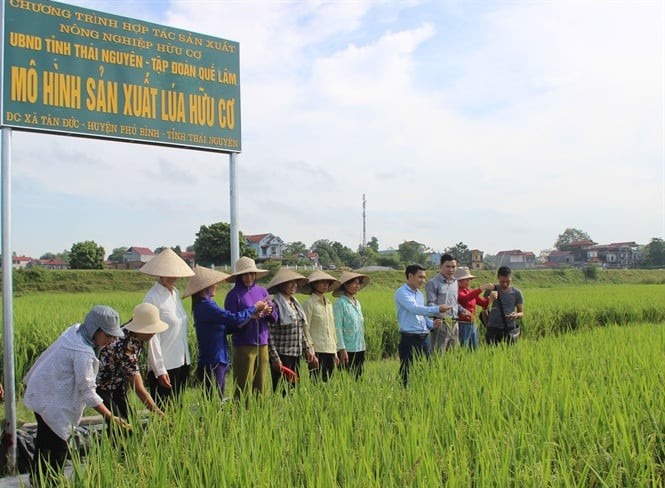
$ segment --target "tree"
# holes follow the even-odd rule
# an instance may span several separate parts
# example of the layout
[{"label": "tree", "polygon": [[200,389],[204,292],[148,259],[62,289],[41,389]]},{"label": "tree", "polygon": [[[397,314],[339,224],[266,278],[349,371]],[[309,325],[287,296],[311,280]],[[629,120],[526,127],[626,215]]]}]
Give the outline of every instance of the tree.
[{"label": "tree", "polygon": [[445,249],[445,253],[449,253],[456,258],[458,266],[464,266],[471,267],[471,252],[467,245],[462,242],[459,242],[453,246]]},{"label": "tree", "polygon": [[[218,222],[208,226],[202,225],[196,236],[194,248],[197,258],[197,262],[204,266],[230,264],[231,255],[230,224],[223,222]],[[239,231],[239,243],[240,255],[255,258],[255,252],[247,244],[243,234]]]},{"label": "tree", "polygon": [[56,256],[55,254],[51,252],[48,252],[44,254],[38,259],[43,260],[52,260],[56,258]]},{"label": "tree", "polygon": [[579,229],[573,228],[566,228],[564,232],[558,236],[558,238],[554,245],[557,250],[562,251],[569,250],[571,243],[580,241],[585,240],[591,240],[590,236],[585,232]]},{"label": "tree", "polygon": [[69,267],[72,269],[104,269],[104,260],[105,252],[104,248],[93,241],[85,241],[73,244],[70,252]]},{"label": "tree", "polygon": [[394,268],[396,269],[400,267],[400,255],[396,252],[390,252],[392,253],[378,255],[376,262],[378,266],[384,266]]},{"label": "tree", "polygon": [[652,238],[650,242],[644,247],[644,263],[650,266],[665,266],[665,240],[658,238]]},{"label": "tree", "polygon": [[286,264],[293,264],[291,265],[307,263],[309,262],[307,246],[303,243],[299,241],[294,242],[286,243],[282,251],[282,255]]},{"label": "tree", "polygon": [[403,264],[410,265],[408,264],[418,263],[425,266],[426,258],[425,254],[426,246],[416,241],[405,241],[398,246],[398,253]]},{"label": "tree", "polygon": [[118,248],[114,248],[111,254],[108,256],[108,260],[114,263],[119,264],[123,262],[123,257],[126,252],[128,248],[124,247],[120,247]]},{"label": "tree", "polygon": [[379,250],[379,243],[377,238],[373,236],[367,244],[367,247],[371,249],[376,252],[380,251]]}]

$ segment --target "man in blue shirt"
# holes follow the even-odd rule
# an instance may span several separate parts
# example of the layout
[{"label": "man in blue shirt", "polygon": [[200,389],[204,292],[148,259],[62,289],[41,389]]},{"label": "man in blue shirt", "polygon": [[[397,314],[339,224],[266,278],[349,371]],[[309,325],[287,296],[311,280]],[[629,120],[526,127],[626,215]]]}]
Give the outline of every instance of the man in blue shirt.
[{"label": "man in blue shirt", "polygon": [[441,325],[441,319],[432,320],[430,316],[444,313],[451,309],[450,305],[445,304],[429,306],[424,306],[424,297],[420,290],[427,278],[425,268],[418,264],[413,264],[406,267],[406,283],[397,290],[394,295],[400,334],[400,341],[398,349],[400,358],[400,373],[404,386],[407,386],[409,370],[415,354],[422,354],[429,359],[429,334],[431,330]]}]

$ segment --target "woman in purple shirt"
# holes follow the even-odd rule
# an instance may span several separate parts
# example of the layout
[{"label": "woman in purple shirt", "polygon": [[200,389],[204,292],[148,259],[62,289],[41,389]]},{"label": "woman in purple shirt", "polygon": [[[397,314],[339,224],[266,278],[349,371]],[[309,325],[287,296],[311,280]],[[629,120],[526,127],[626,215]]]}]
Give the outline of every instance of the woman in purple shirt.
[{"label": "woman in purple shirt", "polygon": [[233,312],[222,309],[213,299],[217,290],[217,284],[226,280],[229,275],[203,267],[197,266],[194,271],[196,275],[189,279],[186,290],[182,297],[192,296],[192,310],[199,351],[197,376],[203,383],[206,389],[211,393],[216,390],[223,399],[226,377],[230,368],[230,360],[226,335],[235,330],[239,330],[253,318],[259,317],[262,312],[268,309],[265,301],[259,300],[240,311]]},{"label": "woman in purple shirt", "polygon": [[[234,364],[233,375],[236,386],[235,397],[239,398],[242,394],[248,392],[250,385],[253,392],[262,395],[266,392],[266,385],[268,373],[270,368],[268,348],[269,332],[268,324],[273,323],[278,319],[274,308],[266,313],[265,311],[257,318],[252,319],[242,328],[232,334],[233,356]],[[236,263],[236,271],[226,281],[236,284],[227,295],[224,304],[225,309],[231,312],[235,312],[243,310],[260,300],[270,304],[270,297],[265,288],[256,284],[256,280],[267,275],[269,271],[257,268],[254,260],[248,257],[241,257]]]}]

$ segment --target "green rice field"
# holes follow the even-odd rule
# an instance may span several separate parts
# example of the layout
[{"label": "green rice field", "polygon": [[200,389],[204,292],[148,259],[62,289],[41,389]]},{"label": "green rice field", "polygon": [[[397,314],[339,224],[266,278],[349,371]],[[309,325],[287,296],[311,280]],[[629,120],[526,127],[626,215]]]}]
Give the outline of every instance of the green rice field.
[{"label": "green rice field", "polygon": [[[364,377],[357,382],[338,371],[328,384],[312,383],[305,374],[295,390],[285,398],[278,394],[240,404],[207,398],[195,384],[185,392],[181,405],[174,406],[165,419],[153,419],[114,448],[105,438],[94,442],[85,459],[74,458],[73,486],[323,486],[664,486],[665,475],[665,286],[653,284],[604,284],[525,289],[525,315],[523,340],[514,347],[482,347],[473,354],[459,349],[414,366],[407,390],[398,381],[395,349],[398,336],[391,288],[369,287],[359,294],[366,318],[369,361]],[[145,292],[112,292],[69,294],[32,294],[18,297],[15,301],[16,378],[21,378],[34,359],[67,325],[81,320],[91,305],[102,303],[115,307],[126,320]],[[32,421],[30,412],[21,409],[20,421]]]}]

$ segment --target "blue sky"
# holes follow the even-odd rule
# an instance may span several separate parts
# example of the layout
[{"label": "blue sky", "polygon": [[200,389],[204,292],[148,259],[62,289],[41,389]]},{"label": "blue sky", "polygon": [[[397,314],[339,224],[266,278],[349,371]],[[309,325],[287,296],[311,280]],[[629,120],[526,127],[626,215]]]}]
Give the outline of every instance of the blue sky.
[{"label": "blue sky", "polygon": [[[337,240],[355,249],[362,240],[362,194],[367,197],[367,237],[376,236],[383,249],[414,239],[438,251],[461,241],[489,253],[518,248],[536,253],[551,246],[566,227],[582,228],[598,243],[633,241],[643,244],[665,235],[664,3],[660,1],[408,1],[280,2],[226,1],[113,1],[71,1],[68,3],[240,42],[243,152],[238,156],[240,230],[247,234],[271,232],[289,241]],[[119,246],[191,245],[200,226],[229,220],[228,155],[14,131],[12,153],[13,183],[13,250],[33,257],[70,248],[75,241],[95,240],[109,252]]]}]

